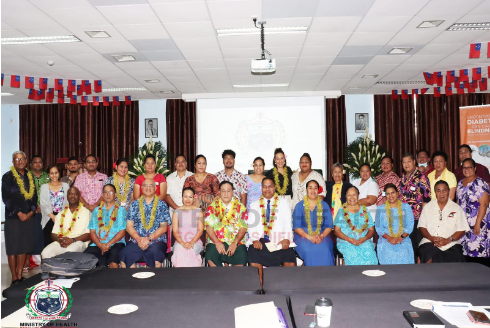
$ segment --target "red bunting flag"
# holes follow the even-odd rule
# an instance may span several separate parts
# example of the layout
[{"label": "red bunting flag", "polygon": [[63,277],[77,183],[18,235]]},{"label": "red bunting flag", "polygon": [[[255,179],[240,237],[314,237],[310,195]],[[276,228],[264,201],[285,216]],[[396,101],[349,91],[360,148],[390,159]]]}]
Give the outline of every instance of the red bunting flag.
[{"label": "red bunting flag", "polygon": [[36,90],[32,89],[29,90],[28,99],[30,100],[34,100],[35,95],[37,92]]},{"label": "red bunting flag", "polygon": [[468,69],[461,69],[460,72],[458,81],[460,82],[469,81],[468,73]]},{"label": "red bunting flag", "polygon": [[71,104],[77,104],[77,95],[73,95],[71,98],[70,103]]},{"label": "red bunting flag", "polygon": [[392,90],[392,98],[393,100],[397,100],[398,98],[398,90]]},{"label": "red bunting flag", "polygon": [[77,85],[77,95],[79,96],[83,95],[83,90],[81,85]]},{"label": "red bunting flag", "polygon": [[60,96],[58,96],[57,101],[58,104],[64,104],[65,102],[65,98],[63,94]]},{"label": "red bunting flag", "polygon": [[445,88],[445,92],[446,96],[452,95],[453,94],[452,91],[452,87],[450,87],[446,86]]},{"label": "red bunting flag", "polygon": [[475,93],[475,90],[477,86],[478,88],[478,83],[477,81],[473,81],[470,83],[468,83],[467,90],[468,88],[468,93]]},{"label": "red bunting flag", "polygon": [[93,106],[99,106],[99,96],[94,96],[92,97],[93,101]]},{"label": "red bunting flag", "polygon": [[434,82],[439,86],[443,86],[443,79],[444,81],[443,77],[442,72],[434,72],[435,80]]},{"label": "red bunting flag", "polygon": [[50,98],[46,97],[46,102],[49,103],[53,103],[54,98]]},{"label": "red bunting flag", "polygon": [[4,80],[4,73],[1,73],[1,86],[3,86]]},{"label": "red bunting flag", "polygon": [[98,93],[102,92],[102,84],[101,80],[95,80],[94,83],[94,92]]},{"label": "red bunting flag", "polygon": [[475,80],[480,80],[482,76],[481,75],[481,68],[479,67],[477,68],[473,68],[472,71],[472,79]]},{"label": "red bunting flag", "polygon": [[490,42],[488,42],[487,47],[487,58],[490,58]]},{"label": "red bunting flag", "polygon": [[26,76],[25,79],[25,88],[28,89],[33,89],[34,87],[34,77],[30,77]]},{"label": "red bunting flag", "polygon": [[54,99],[54,88],[49,88],[47,93],[46,95],[46,99],[47,101],[51,99],[51,100]]},{"label": "red bunting flag", "polygon": [[109,96],[104,96],[103,99],[103,106],[109,106],[110,104],[109,100]]},{"label": "red bunting flag", "polygon": [[55,79],[55,88],[53,89],[58,90],[63,90],[63,79]]},{"label": "red bunting flag", "polygon": [[403,89],[402,92],[401,99],[408,99],[408,91],[407,89]]},{"label": "red bunting flag", "polygon": [[433,75],[427,72],[425,72],[423,73],[426,83],[426,84],[431,85],[435,84],[434,79]]},{"label": "red bunting flag", "polygon": [[422,87],[421,92],[422,95],[426,93],[429,89],[430,88],[423,88]]},{"label": "red bunting flag", "polygon": [[416,99],[417,98],[419,93],[419,90],[417,89],[412,89],[412,93],[411,93],[413,97],[414,95]]},{"label": "red bunting flag", "polygon": [[83,92],[88,95],[92,94],[92,88],[91,84],[89,80],[85,80],[83,83]]},{"label": "red bunting flag", "polygon": [[76,91],[76,80],[68,80],[68,89],[66,90],[71,91]]},{"label": "red bunting flag", "polygon": [[43,100],[46,99],[46,93],[45,91],[47,90],[42,89],[44,90],[39,90],[38,92],[38,96],[39,100]]},{"label": "red bunting flag", "polygon": [[487,91],[487,83],[488,79],[486,78],[482,78],[479,82],[479,87],[480,91]]},{"label": "red bunting flag", "polygon": [[440,88],[441,87],[435,87],[434,90],[434,97],[441,97]]},{"label": "red bunting flag", "polygon": [[82,96],[81,99],[81,105],[83,106],[87,106],[88,104],[88,96]]},{"label": "red bunting flag", "polygon": [[18,75],[12,75],[11,78],[11,82],[10,86],[14,88],[20,88],[20,76]]},{"label": "red bunting flag", "polygon": [[464,85],[463,83],[459,83],[459,85],[457,87],[457,94],[464,94],[464,89],[465,91]]},{"label": "red bunting flag", "polygon": [[119,106],[119,97],[117,96],[113,96],[113,105],[115,106]]},{"label": "red bunting flag", "polygon": [[71,98],[73,94],[73,92],[71,91],[67,91],[67,97]]},{"label": "red bunting flag", "polygon": [[480,58],[481,44],[482,43],[474,43],[473,45],[472,43],[470,47],[469,58]]},{"label": "red bunting flag", "polygon": [[46,90],[47,88],[48,79],[46,78],[39,78],[39,88],[42,90]]},{"label": "red bunting flag", "polygon": [[125,96],[125,105],[131,105],[131,96]]},{"label": "red bunting flag", "polygon": [[449,71],[447,71],[446,80],[447,85],[449,82],[449,84],[453,82],[455,82],[455,71],[453,70]]}]

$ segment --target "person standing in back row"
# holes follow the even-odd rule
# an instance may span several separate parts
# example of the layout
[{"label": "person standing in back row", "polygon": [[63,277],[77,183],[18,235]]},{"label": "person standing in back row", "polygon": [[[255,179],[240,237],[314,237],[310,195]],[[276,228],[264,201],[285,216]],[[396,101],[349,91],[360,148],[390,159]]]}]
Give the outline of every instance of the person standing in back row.
[{"label": "person standing in back row", "polygon": [[247,201],[247,182],[244,174],[234,169],[236,153],[232,150],[228,149],[222,152],[222,157],[224,166],[224,170],[217,172],[216,176],[219,182],[228,181],[232,183],[234,187],[233,196],[239,200],[242,204],[246,205]]}]

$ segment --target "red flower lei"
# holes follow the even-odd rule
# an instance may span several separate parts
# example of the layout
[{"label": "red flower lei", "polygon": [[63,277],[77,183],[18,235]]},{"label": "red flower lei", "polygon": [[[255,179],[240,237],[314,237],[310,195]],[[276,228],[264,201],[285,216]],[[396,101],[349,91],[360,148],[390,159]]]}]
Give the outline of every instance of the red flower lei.
[{"label": "red flower lei", "polygon": [[[106,227],[102,218],[103,206],[105,206],[104,202],[100,202],[102,203],[99,205],[98,214],[98,223],[99,227],[98,232],[98,237],[100,241],[105,241],[108,237],[113,224],[116,220],[119,207],[117,203],[115,203],[114,208],[110,217],[109,225]],[[101,239],[102,231],[105,231],[106,233],[105,237]]]},{"label": "red flower lei", "polygon": [[69,228],[67,231],[63,231],[64,221],[65,215],[69,208],[69,205],[66,205],[62,213],[61,214],[60,231],[58,235],[60,239],[61,238],[67,236],[72,230],[76,222],[78,212],[83,205],[82,203],[79,203],[79,205],[74,211],[72,216],[72,220]]},{"label": "red flower lei", "polygon": [[367,229],[368,225],[369,218],[367,213],[367,209],[365,205],[361,205],[361,207],[363,211],[360,215],[362,216],[360,217],[365,217],[365,220],[363,226],[359,229],[355,227],[350,219],[350,217],[347,210],[347,203],[344,203],[343,205],[344,217],[350,229],[355,232],[360,234],[364,232]]},{"label": "red flower lei", "polygon": [[264,228],[264,234],[269,234],[273,227],[274,221],[276,216],[275,213],[276,209],[278,205],[279,198],[277,193],[275,193],[273,197],[274,201],[272,205],[272,210],[271,210],[269,223],[267,223],[267,219],[266,216],[264,196],[261,196],[259,204],[261,209],[262,214],[261,216],[262,220],[262,224]]}]

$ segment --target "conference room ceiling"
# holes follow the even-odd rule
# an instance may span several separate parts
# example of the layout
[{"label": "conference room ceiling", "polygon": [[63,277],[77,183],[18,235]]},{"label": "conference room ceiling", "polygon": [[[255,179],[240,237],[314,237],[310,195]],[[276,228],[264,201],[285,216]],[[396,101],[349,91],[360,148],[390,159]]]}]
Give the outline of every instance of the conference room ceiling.
[{"label": "conference room ceiling", "polygon": [[[1,46],[1,71],[7,76],[1,93],[11,92],[14,96],[2,97],[2,104],[29,103],[23,77],[20,89],[10,88],[10,74],[49,78],[49,85],[53,87],[55,78],[74,79],[102,79],[104,88],[147,88],[143,91],[117,92],[104,92],[99,95],[130,95],[135,99],[180,98],[183,93],[218,93],[340,90],[344,94],[371,94],[390,93],[392,89],[424,88],[423,71],[442,71],[483,66],[486,76],[490,60],[486,58],[486,42],[490,41],[490,30],[447,31],[448,27],[457,22],[466,23],[490,22],[490,1],[486,0],[205,0],[1,0],[2,22],[1,38],[35,36],[76,35],[82,42]],[[267,22],[266,27],[307,26],[307,34],[266,34],[266,47],[277,61],[277,72],[272,75],[255,76],[250,73],[250,59],[260,58],[260,35],[232,36],[217,36],[217,29],[253,28],[252,15]],[[481,59],[469,59],[470,43],[483,42]],[[445,20],[435,28],[416,28],[422,21]],[[254,87],[240,88],[233,85],[272,84],[290,84],[286,87]],[[111,55],[133,55],[137,60],[130,62],[116,62]],[[91,38],[84,31],[106,31],[111,38]],[[393,47],[414,48],[406,54],[398,55],[388,54]],[[375,84],[400,80],[401,84]],[[367,74],[378,75],[373,78],[362,77]],[[46,63],[50,60],[56,62],[52,67]],[[161,82],[149,83],[144,80],[156,80]],[[164,94],[160,91],[174,92]]]}]

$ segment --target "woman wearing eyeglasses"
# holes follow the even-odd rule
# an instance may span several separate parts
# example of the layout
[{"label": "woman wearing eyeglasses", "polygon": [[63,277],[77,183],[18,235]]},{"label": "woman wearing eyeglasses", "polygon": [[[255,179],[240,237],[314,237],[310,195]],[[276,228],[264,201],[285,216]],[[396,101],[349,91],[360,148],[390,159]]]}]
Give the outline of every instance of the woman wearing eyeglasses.
[{"label": "woman wearing eyeglasses", "polygon": [[126,216],[127,212],[123,206],[119,206],[116,201],[116,187],[111,184],[106,184],[103,189],[102,196],[102,202],[93,212],[88,228],[90,231],[90,235],[92,242],[83,253],[92,254],[98,258],[98,266],[106,267],[108,264],[110,268],[119,268],[119,253],[125,247]]},{"label": "woman wearing eyeglasses", "polygon": [[490,267],[490,218],[489,195],[489,186],[478,174],[475,161],[470,158],[463,160],[462,169],[465,178],[458,183],[456,195],[458,204],[463,208],[469,225],[471,229],[461,239],[464,254],[467,262],[477,262]]}]

